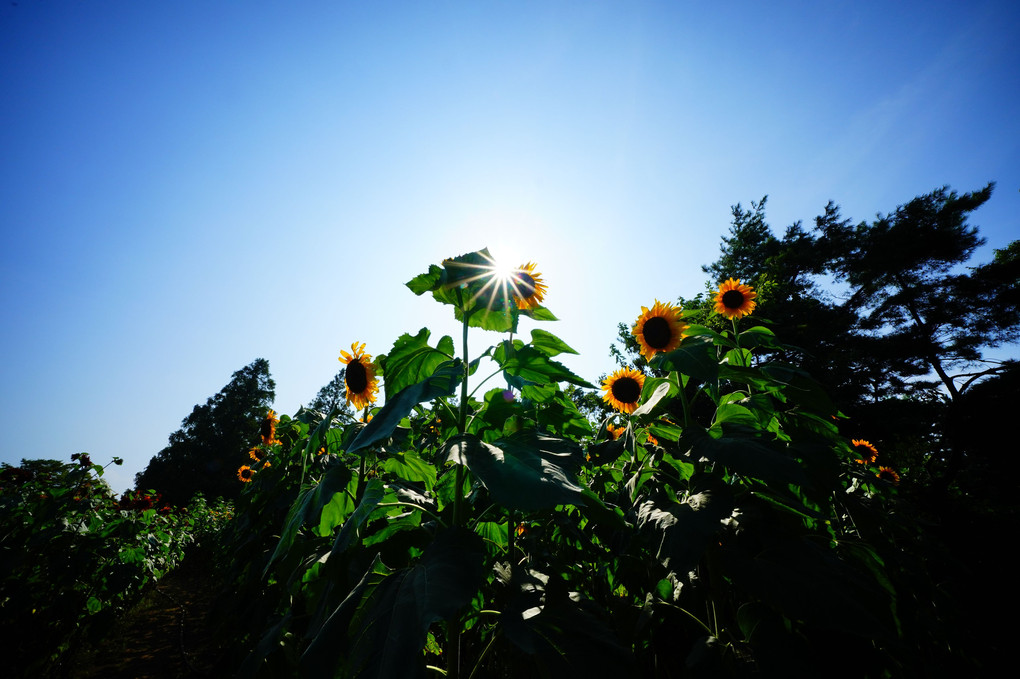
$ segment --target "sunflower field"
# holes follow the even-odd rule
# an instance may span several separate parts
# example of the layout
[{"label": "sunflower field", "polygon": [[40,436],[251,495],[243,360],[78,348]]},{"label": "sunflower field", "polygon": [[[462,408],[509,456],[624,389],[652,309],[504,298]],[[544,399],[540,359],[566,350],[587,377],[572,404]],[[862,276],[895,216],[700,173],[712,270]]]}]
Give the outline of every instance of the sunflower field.
[{"label": "sunflower field", "polygon": [[[551,332],[537,327],[521,337],[519,320],[555,321],[543,303],[548,288],[533,263],[501,277],[486,249],[443,261],[407,283],[412,293],[451,307],[462,336],[433,338],[428,328],[400,336],[386,354],[374,357],[357,341],[343,355],[348,401],[360,410],[360,421],[343,425],[330,414],[301,409],[294,417],[267,414],[260,443],[237,475],[245,487],[224,537],[233,607],[229,613],[241,677],[582,677],[817,676],[823,671],[852,676],[929,676],[954,661],[945,602],[924,575],[918,532],[897,508],[899,477],[870,442],[840,434],[841,413],[812,377],[796,367],[760,358],[763,351],[784,346],[770,330],[754,323],[756,291],[730,278],[715,296],[716,329],[686,322],[683,310],[657,301],[639,314],[632,330],[649,369],[622,368],[599,385],[608,416],[595,422],[578,408],[577,390],[596,388],[564,366],[556,356],[576,352]],[[481,329],[486,342],[468,347]]]},{"label": "sunflower field", "polygon": [[[164,504],[156,491],[127,493],[118,499],[102,479],[105,466],[93,462],[87,453],[73,454],[71,464],[45,460],[23,461],[19,467],[4,465],[0,472],[0,635],[5,640],[4,676],[66,676],[75,651],[85,644],[99,644],[121,615],[137,601],[144,590],[180,564],[189,546],[219,533],[232,516],[233,509],[222,501],[211,506],[199,495],[186,507],[177,508]],[[117,457],[109,464],[122,464]]]}]

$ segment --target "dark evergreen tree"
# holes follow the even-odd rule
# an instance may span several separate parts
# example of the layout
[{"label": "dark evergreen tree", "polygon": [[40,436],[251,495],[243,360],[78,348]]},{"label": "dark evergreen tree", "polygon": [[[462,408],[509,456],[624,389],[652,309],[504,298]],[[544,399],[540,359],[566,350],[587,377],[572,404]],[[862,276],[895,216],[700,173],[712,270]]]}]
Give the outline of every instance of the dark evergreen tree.
[{"label": "dark evergreen tree", "polygon": [[166,502],[179,505],[185,504],[197,493],[201,492],[208,498],[220,497],[235,498],[241,490],[236,477],[237,469],[246,462],[248,449],[258,441],[261,423],[274,399],[275,384],[270,375],[268,361],[260,358],[234,373],[229,383],[203,405],[196,405],[191,414],[182,421],[182,428],[170,435],[168,445],[151,459],[146,469],[136,475],[136,488],[143,490],[155,489],[162,494]]},{"label": "dark evergreen tree", "polygon": [[[679,301],[690,314],[685,321],[721,327],[730,325],[712,314],[712,294],[717,283],[733,276],[754,286],[759,296],[754,321],[768,325],[788,347],[768,358],[798,364],[819,380],[850,417],[849,427],[855,437],[869,437],[882,443],[884,463],[910,469],[913,479],[945,488],[967,462],[962,437],[947,437],[942,426],[962,394],[972,386],[1007,369],[1010,364],[987,359],[987,350],[1018,340],[1020,330],[1020,240],[996,251],[991,263],[967,266],[982,240],[967,218],[991,196],[992,183],[978,191],[959,195],[946,187],[918,197],[889,214],[855,225],[830,201],[810,232],[796,222],[777,239],[765,220],[765,197],[747,210],[734,205],[729,235],[723,237],[720,259],[703,268],[712,278],[703,294]],[[610,350],[617,362],[647,369],[627,322],[619,324],[619,343]]]}]

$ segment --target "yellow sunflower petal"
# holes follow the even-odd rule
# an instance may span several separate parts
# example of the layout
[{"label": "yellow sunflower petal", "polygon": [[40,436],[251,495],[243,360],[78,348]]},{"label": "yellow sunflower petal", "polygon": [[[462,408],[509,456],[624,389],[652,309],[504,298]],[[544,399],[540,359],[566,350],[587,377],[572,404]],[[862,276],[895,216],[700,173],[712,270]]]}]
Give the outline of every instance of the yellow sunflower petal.
[{"label": "yellow sunflower petal", "polygon": [[640,353],[649,361],[656,353],[672,351],[678,347],[684,335],[684,331],[688,326],[680,321],[681,309],[667,303],[662,303],[656,300],[652,308],[642,307],[642,313],[632,328],[632,333],[639,345]]},{"label": "yellow sunflower petal", "polygon": [[605,393],[602,398],[606,403],[617,410],[628,414],[636,411],[644,383],[644,375],[634,369],[626,368],[621,368],[608,377],[603,383],[602,389]]},{"label": "yellow sunflower petal", "polygon": [[735,320],[752,313],[757,303],[753,300],[758,296],[751,286],[742,284],[739,279],[735,280],[731,278],[721,284],[714,299],[714,312]]},{"label": "yellow sunflower petal", "polygon": [[878,478],[891,482],[895,485],[899,483],[900,479],[900,475],[890,467],[882,466],[876,474]]},{"label": "yellow sunflower petal", "polygon": [[376,401],[379,388],[374,365],[371,361],[371,355],[364,352],[365,343],[360,344],[356,342],[351,345],[353,354],[348,354],[342,351],[341,362],[346,363],[345,376],[346,399],[356,409],[362,409],[372,404]]},{"label": "yellow sunflower petal", "polygon": [[511,285],[513,297],[518,308],[526,310],[536,308],[544,300],[544,296],[547,290],[547,285],[543,282],[541,274],[535,271],[537,265],[531,262],[522,265],[511,275]]},{"label": "yellow sunflower petal", "polygon": [[861,456],[856,462],[863,464],[872,464],[877,460],[878,454],[876,447],[866,440],[853,439],[851,442],[854,452]]}]

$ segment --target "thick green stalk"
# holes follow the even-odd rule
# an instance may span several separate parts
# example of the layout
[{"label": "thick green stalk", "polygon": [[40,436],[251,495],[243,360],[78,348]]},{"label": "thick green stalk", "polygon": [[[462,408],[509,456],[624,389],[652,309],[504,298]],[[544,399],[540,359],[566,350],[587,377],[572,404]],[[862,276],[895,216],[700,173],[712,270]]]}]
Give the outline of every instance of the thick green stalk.
[{"label": "thick green stalk", "polygon": [[[463,320],[462,339],[462,346],[464,366],[464,373],[461,389],[460,409],[458,423],[458,432],[462,434],[466,433],[468,402],[468,381],[470,366],[468,350],[468,326],[469,314],[465,311]],[[460,639],[462,628],[462,621],[459,615],[455,615],[449,622],[447,629],[448,676],[452,679],[459,679],[460,653]],[[455,471],[455,488],[453,518],[453,525],[458,526],[463,525],[463,497],[464,465],[458,464]]]}]

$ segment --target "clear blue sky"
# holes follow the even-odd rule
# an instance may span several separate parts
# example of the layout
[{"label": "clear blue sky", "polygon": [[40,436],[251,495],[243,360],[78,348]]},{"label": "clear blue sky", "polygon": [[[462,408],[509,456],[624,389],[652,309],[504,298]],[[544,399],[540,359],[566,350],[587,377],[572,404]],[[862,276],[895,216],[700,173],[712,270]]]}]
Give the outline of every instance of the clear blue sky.
[{"label": "clear blue sky", "polygon": [[[636,319],[641,305],[699,292],[706,279],[699,266],[715,260],[732,204],[768,197],[768,219],[778,233],[794,220],[810,221],[831,198],[854,220],[868,219],[944,184],[965,192],[998,181],[993,198],[973,217],[992,248],[1020,236],[1020,3],[1014,2],[405,2],[15,1],[0,5],[0,302],[0,404],[6,423],[0,462],[89,451],[95,461],[126,458],[108,477],[116,491],[125,489],[186,415],[256,357],[268,358],[277,386],[276,410],[291,414],[335,374],[340,350],[363,340],[374,355],[388,350],[398,335],[428,325],[436,335],[457,332],[447,310],[404,289],[403,283],[445,257],[488,246],[496,256],[537,262],[550,288],[546,303],[562,320],[548,326],[583,354],[564,362],[591,381],[611,367],[607,352],[618,322]],[[498,339],[478,331],[474,346]]]}]

